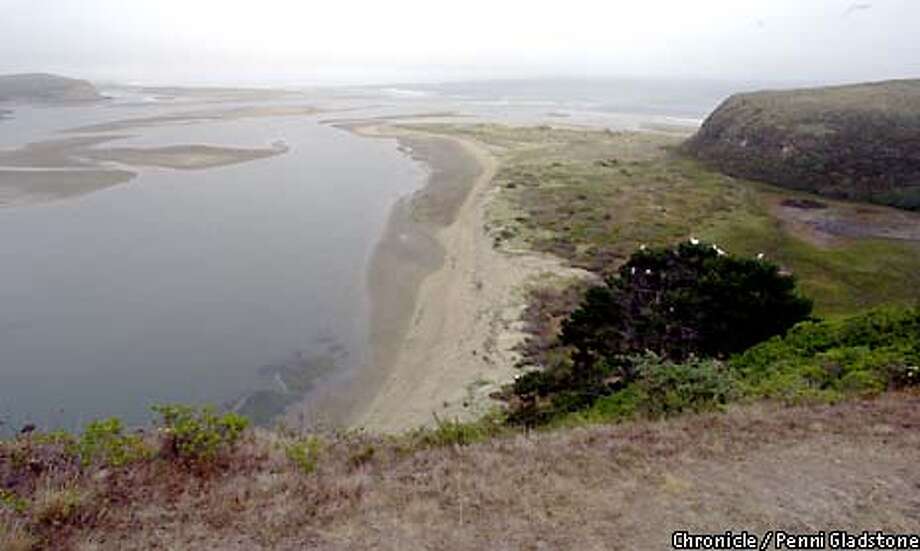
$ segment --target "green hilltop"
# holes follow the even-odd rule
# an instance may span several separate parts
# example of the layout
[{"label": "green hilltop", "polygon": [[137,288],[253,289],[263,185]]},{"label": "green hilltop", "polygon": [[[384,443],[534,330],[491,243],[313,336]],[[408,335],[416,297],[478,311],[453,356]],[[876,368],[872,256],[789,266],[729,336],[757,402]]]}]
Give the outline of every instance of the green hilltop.
[{"label": "green hilltop", "polygon": [[711,114],[697,134],[687,142],[686,148],[695,156],[729,175],[758,180],[788,188],[813,192],[830,197],[861,200],[915,210],[920,208],[920,79],[891,81],[819,88],[737,94],[729,98]]}]

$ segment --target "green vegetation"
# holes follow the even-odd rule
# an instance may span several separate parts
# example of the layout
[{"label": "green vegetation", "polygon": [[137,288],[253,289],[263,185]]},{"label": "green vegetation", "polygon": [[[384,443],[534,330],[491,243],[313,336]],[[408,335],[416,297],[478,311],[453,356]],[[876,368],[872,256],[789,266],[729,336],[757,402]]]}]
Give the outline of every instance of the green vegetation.
[{"label": "green vegetation", "polygon": [[788,188],[815,192],[827,196],[863,200],[909,209],[920,209],[920,164],[916,137],[920,131],[920,79],[809,89],[739,94],[728,99],[707,119],[698,133],[687,144],[687,150],[728,174],[768,182]]},{"label": "green vegetation", "polygon": [[[871,211],[858,204],[823,200],[820,217],[801,224],[787,217],[796,211],[777,207],[785,199],[810,199],[814,196],[726,176],[680,153],[680,138],[653,134],[580,131],[541,128],[512,128],[484,125],[457,127],[431,125],[431,130],[472,138],[496,147],[502,160],[496,179],[497,194],[489,204],[488,229],[498,247],[554,253],[574,266],[609,276],[640,246],[668,246],[693,236],[712,242],[737,255],[754,256],[761,254],[796,275],[801,291],[814,300],[817,316],[849,315],[887,304],[909,304],[916,299],[920,276],[920,217],[876,207]],[[910,238],[890,239],[880,229],[898,214],[897,225]]]},{"label": "green vegetation", "polygon": [[648,351],[676,360],[683,360],[692,355],[722,357],[741,351],[774,335],[781,334],[810,315],[812,302],[796,294],[794,277],[781,274],[778,266],[765,260],[745,258],[727,254],[716,246],[700,242],[684,242],[673,248],[639,249],[619,270],[616,276],[608,277],[603,285],[589,289],[581,305],[562,326],[561,345],[573,347],[576,367],[586,367],[600,360],[614,362],[616,357]]},{"label": "green vegetation", "polygon": [[73,443],[73,448],[82,465],[87,466],[96,462],[113,467],[119,467],[151,457],[154,452],[144,441],[143,437],[139,434],[125,435],[122,423],[117,417],[89,422],[79,440]]},{"label": "green vegetation", "polygon": [[316,470],[323,446],[323,442],[318,436],[312,436],[284,445],[285,453],[288,459],[296,465],[305,474],[311,474]]},{"label": "green vegetation", "polygon": [[[428,125],[433,132],[457,135],[487,144],[500,159],[495,195],[489,204],[487,229],[498,249],[547,252],[608,279],[618,276],[635,249],[669,247],[692,236],[716,244],[731,255],[762,258],[794,275],[802,296],[812,298],[816,316],[844,323],[855,315],[878,315],[878,308],[915,305],[920,278],[920,217],[890,209],[828,200],[816,201],[812,195],[728,176],[685,154],[681,137],[638,133],[558,129],[548,127],[514,128],[492,125]],[[725,355],[740,352],[771,334],[766,332],[720,353],[696,349],[697,359],[671,355],[657,342],[637,342],[635,348],[619,347],[623,329],[610,322],[606,332],[588,332],[589,348],[624,348],[616,359],[607,351],[580,360],[583,373],[579,372],[572,331],[565,337],[567,322],[581,304],[586,285],[582,282],[529,289],[531,303],[524,315],[530,338],[521,348],[522,364],[540,369],[523,375],[506,395],[511,405],[511,420],[526,424],[589,417],[600,419],[664,415],[674,411],[705,409],[727,401],[781,395],[767,392],[769,377],[756,389]],[[817,392],[806,391],[790,382],[785,387],[787,394],[820,395],[825,399],[865,393],[889,384],[881,366],[898,364],[890,350],[874,350],[826,350],[822,358],[809,358],[807,362],[844,363],[855,373]],[[744,310],[743,293],[735,304],[725,304],[713,317],[727,328],[736,324],[731,317]],[[669,324],[666,316],[658,316],[633,334],[659,338],[654,328]],[[610,294],[601,289],[586,292],[598,316]],[[839,89],[831,99],[858,108],[851,90]],[[800,129],[818,137],[828,135],[823,126],[807,125]],[[643,353],[646,347],[658,353],[657,364]],[[611,320],[622,318],[622,311],[602,314]],[[672,394],[653,390],[673,385]],[[873,87],[855,92],[878,91]],[[904,105],[890,104],[896,111]],[[712,385],[725,391],[713,392]]]},{"label": "green vegetation", "polygon": [[464,422],[456,420],[443,420],[435,417],[436,422],[434,428],[420,428],[409,432],[404,436],[406,445],[411,449],[422,449],[432,447],[457,446],[463,446],[486,440],[505,432],[503,424],[505,419],[503,412],[496,412],[488,414],[477,420],[469,422]]},{"label": "green vegetation", "polygon": [[[630,382],[588,402],[571,400],[572,391],[556,391],[563,398],[543,404],[521,400],[509,418],[514,422],[561,425],[618,421],[636,418],[660,418],[688,411],[697,412],[718,409],[731,402],[773,399],[789,404],[834,402],[849,397],[873,396],[881,392],[920,385],[920,309],[887,307],[849,318],[799,323],[785,335],[772,338],[724,361],[693,358],[677,364],[650,353],[629,358],[632,375]],[[521,387],[514,390],[526,396],[533,388]]]},{"label": "green vegetation", "polygon": [[213,408],[207,406],[199,409],[181,405],[161,405],[153,407],[153,411],[161,415],[161,432],[165,438],[163,450],[173,457],[191,462],[212,460],[217,457],[218,452],[232,448],[248,425],[248,419],[235,413],[217,414]]},{"label": "green vegetation", "polygon": [[[876,237],[844,238],[825,237],[830,243],[822,244],[792,230],[784,221],[777,219],[765,205],[777,201],[777,195],[771,192],[762,192],[758,201],[728,215],[718,216],[697,234],[700,238],[709,240],[736,254],[751,256],[762,254],[795,274],[802,292],[814,300],[816,314],[829,317],[851,315],[884,305],[913,304],[917,299],[916,289],[920,286],[920,241],[885,239]],[[831,219],[829,223],[859,225],[842,216],[840,220]],[[861,208],[855,204],[849,212],[860,212]]]},{"label": "green vegetation", "polygon": [[557,424],[590,423],[620,421],[637,418],[655,418],[667,417],[687,412],[700,412],[718,410],[741,397],[741,390],[736,374],[726,363],[716,360],[691,358],[681,363],[664,360],[652,353],[632,357],[632,363],[635,374],[634,380],[620,390],[599,398],[587,408],[569,413],[557,411],[555,417],[546,416],[544,420]]},{"label": "green vegetation", "polygon": [[884,308],[851,318],[819,322],[808,322],[798,325],[783,338],[775,338],[761,344],[734,358],[731,363],[742,382],[744,395],[756,398],[776,398],[793,402],[812,399],[835,400],[849,393],[868,394],[920,384],[920,309]]},{"label": "green vegetation", "polygon": [[[590,407],[598,400],[641,380],[642,386],[628,390],[628,396],[640,396],[665,413],[696,404],[696,395],[728,397],[730,386],[721,385],[715,365],[694,363],[694,357],[723,358],[784,332],[810,315],[811,302],[797,294],[793,277],[780,274],[777,266],[765,260],[734,257],[712,245],[688,241],[673,248],[639,249],[620,269],[618,275],[606,278],[605,284],[588,289],[581,304],[562,324],[557,362],[519,377],[512,389],[520,404],[513,410],[510,421],[527,424],[545,422],[561,414]],[[649,361],[645,353],[677,362],[690,361],[688,365]]]}]

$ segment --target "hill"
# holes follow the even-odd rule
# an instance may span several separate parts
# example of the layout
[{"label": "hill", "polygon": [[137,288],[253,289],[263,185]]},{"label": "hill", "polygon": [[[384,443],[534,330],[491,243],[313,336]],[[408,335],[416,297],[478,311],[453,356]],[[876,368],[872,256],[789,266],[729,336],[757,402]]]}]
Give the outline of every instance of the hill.
[{"label": "hill", "polygon": [[832,197],[863,200],[915,210],[920,208],[920,80],[901,80],[864,84],[783,91],[766,91],[733,95],[721,104],[704,123],[699,132],[686,143],[686,150],[729,175],[759,180],[788,188],[813,192]]},{"label": "hill", "polygon": [[0,101],[58,102],[75,102],[96,101],[105,99],[89,81],[48,74],[37,74],[28,74],[0,75]]}]

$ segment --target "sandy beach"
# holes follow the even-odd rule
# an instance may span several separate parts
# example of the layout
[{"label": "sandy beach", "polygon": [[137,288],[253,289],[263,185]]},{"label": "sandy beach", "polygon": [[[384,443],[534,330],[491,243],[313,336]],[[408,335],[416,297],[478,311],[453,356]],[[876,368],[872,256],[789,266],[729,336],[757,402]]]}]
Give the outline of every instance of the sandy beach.
[{"label": "sandy beach", "polygon": [[499,164],[495,152],[478,142],[401,127],[374,124],[350,128],[365,136],[396,138],[408,153],[431,168],[427,187],[397,205],[371,263],[369,281],[371,300],[371,333],[374,367],[362,377],[355,408],[349,424],[380,432],[398,432],[445,419],[476,417],[495,405],[488,395],[513,379],[518,355],[513,348],[524,339],[519,320],[525,304],[522,287],[530,278],[546,272],[561,273],[570,271],[554,258],[532,254],[511,254],[495,250],[485,230],[485,209],[494,190],[492,182]]}]

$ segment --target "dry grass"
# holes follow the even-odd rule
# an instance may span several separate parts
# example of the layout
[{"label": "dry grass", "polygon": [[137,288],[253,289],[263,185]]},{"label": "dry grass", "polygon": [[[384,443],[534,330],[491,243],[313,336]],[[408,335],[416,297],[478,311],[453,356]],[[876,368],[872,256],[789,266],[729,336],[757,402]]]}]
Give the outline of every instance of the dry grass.
[{"label": "dry grass", "polygon": [[7,551],[29,551],[36,548],[39,542],[36,537],[30,534],[22,522],[11,522],[0,520],[0,549]]},{"label": "dry grass", "polygon": [[387,438],[358,434],[327,435],[315,470],[308,475],[283,452],[293,438],[272,433],[252,433],[232,455],[210,469],[194,472],[161,460],[141,463],[122,469],[96,469],[62,481],[54,470],[38,475],[28,510],[21,515],[0,507],[0,537],[5,549],[49,548],[58,549],[462,549],[481,548],[504,549],[667,549],[671,530],[779,529],[810,530],[835,528],[910,531],[920,523],[920,472],[915,468],[920,452],[920,395],[893,394],[874,400],[796,409],[764,404],[659,422],[641,422],[504,436],[465,446],[425,444],[417,437]]}]

